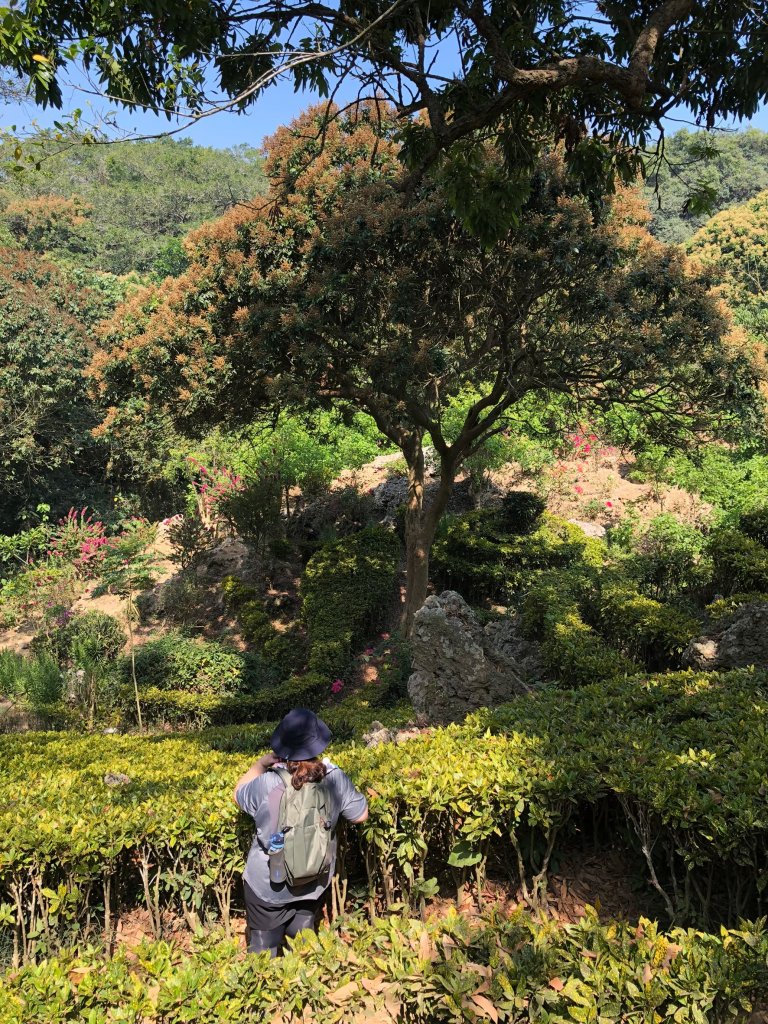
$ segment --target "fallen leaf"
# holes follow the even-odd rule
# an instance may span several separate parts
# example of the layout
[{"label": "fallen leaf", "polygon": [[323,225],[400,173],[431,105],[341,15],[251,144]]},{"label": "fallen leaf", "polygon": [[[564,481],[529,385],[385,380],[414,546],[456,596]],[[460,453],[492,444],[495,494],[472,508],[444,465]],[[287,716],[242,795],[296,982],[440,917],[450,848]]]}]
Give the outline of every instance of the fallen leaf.
[{"label": "fallen leaf", "polygon": [[351,981],[333,992],[328,993],[326,998],[332,1003],[339,1004],[345,1002],[358,992],[358,986],[357,982]]},{"label": "fallen leaf", "polygon": [[475,993],[470,996],[472,1002],[476,1005],[479,1010],[483,1011],[485,1016],[490,1018],[495,1024],[499,1021],[499,1015],[493,1003],[485,996]]},{"label": "fallen leaf", "polygon": [[564,988],[564,983],[559,977],[555,977],[549,980],[549,986],[556,991],[559,992]]},{"label": "fallen leaf", "polygon": [[362,978],[361,983],[363,987],[369,994],[374,995],[378,994],[384,986],[383,984],[384,974],[378,974],[374,979]]},{"label": "fallen leaf", "polygon": [[647,985],[652,980],[653,972],[650,964],[646,964],[644,967],[642,977],[643,983]]}]

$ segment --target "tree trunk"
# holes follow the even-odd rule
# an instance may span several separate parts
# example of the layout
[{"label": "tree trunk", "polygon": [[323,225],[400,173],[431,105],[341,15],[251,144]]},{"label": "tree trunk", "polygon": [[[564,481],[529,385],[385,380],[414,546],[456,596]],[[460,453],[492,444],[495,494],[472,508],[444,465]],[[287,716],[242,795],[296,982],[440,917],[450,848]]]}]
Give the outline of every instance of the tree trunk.
[{"label": "tree trunk", "polygon": [[407,465],[409,486],[405,525],[406,553],[406,590],[402,621],[404,632],[409,636],[412,630],[414,615],[423,605],[428,593],[429,573],[429,557],[437,526],[449,499],[453,484],[455,470],[451,464],[443,461],[440,483],[435,499],[427,510],[424,506],[424,493],[425,471],[422,437],[417,435],[403,450]]}]

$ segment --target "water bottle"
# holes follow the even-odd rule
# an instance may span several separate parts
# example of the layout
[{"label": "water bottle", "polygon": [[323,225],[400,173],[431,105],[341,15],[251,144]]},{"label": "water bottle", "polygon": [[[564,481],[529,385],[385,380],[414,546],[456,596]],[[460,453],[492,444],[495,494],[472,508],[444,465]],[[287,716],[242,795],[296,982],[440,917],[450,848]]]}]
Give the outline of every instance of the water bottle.
[{"label": "water bottle", "polygon": [[270,844],[268,849],[270,880],[273,884],[279,884],[285,882],[286,878],[284,848],[285,838],[281,831],[270,836]]}]

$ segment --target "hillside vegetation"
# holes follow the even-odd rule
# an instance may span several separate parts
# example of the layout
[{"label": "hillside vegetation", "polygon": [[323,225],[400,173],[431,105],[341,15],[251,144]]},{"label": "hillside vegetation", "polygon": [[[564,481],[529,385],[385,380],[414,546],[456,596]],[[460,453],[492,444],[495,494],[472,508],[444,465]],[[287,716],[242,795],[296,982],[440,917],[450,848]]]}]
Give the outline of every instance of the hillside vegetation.
[{"label": "hillside vegetation", "polygon": [[[0,1016],[15,1024],[180,1024],[184,1021],[359,1022],[754,1022],[768,1001],[768,936],[764,926],[768,839],[768,455],[763,241],[762,135],[729,138],[715,167],[722,211],[693,233],[686,218],[652,220],[638,189],[620,189],[597,211],[555,152],[540,162],[518,224],[483,245],[456,214],[439,175],[406,194],[393,187],[399,167],[397,127],[372,104],[339,114],[319,155],[315,148],[316,109],[275,135],[264,157],[170,143],[70,151],[43,165],[42,177],[4,181],[5,264],[0,276],[0,491]],[[318,711],[334,733],[330,755],[369,797],[369,820],[341,833],[339,866],[318,935],[302,935],[280,960],[243,956],[241,874],[253,827],[232,803],[232,783],[265,748],[281,715],[297,705]],[[416,678],[443,657],[472,711],[414,713]],[[495,704],[471,688],[493,639],[506,694]],[[430,628],[446,589],[462,595],[467,634]],[[687,159],[703,143],[679,134],[669,149]],[[677,184],[661,179],[674,209]],[[756,158],[750,184],[741,163]]]}]

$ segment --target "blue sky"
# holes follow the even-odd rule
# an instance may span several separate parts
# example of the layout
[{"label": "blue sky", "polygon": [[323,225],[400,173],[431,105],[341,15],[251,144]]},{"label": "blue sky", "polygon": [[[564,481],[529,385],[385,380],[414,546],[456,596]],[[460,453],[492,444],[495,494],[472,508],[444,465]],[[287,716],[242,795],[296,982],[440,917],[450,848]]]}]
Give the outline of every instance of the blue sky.
[{"label": "blue sky", "polygon": [[[298,113],[318,98],[307,92],[295,93],[289,82],[278,82],[245,114],[224,112],[216,114],[190,127],[184,127],[175,137],[192,139],[196,143],[221,149],[244,143],[256,147],[280,125],[290,122]],[[178,123],[152,114],[106,106],[103,101],[95,101],[91,108],[88,97],[75,89],[65,91],[63,111],[47,111],[37,107],[31,102],[19,105],[9,104],[0,108],[0,128],[8,128],[14,124],[20,133],[29,128],[33,119],[42,127],[51,126],[54,119],[61,118],[77,107],[82,109],[86,118],[97,122],[108,109],[116,110],[119,127],[130,136],[149,135],[179,127]],[[768,107],[763,107],[751,121],[722,127],[745,127],[751,125],[768,132]],[[668,130],[670,134],[687,123],[683,119],[669,121]],[[351,99],[355,93],[351,90],[348,96],[340,95],[340,99]]]}]

